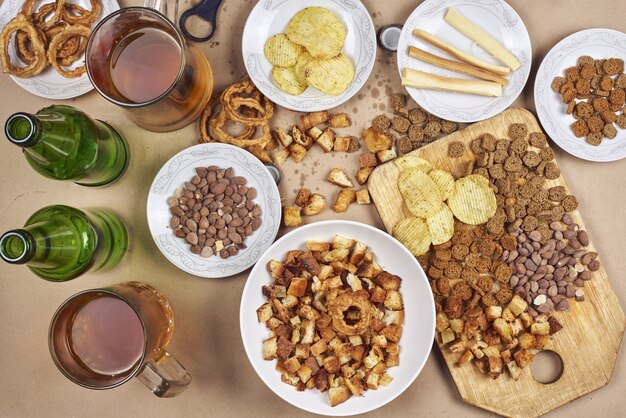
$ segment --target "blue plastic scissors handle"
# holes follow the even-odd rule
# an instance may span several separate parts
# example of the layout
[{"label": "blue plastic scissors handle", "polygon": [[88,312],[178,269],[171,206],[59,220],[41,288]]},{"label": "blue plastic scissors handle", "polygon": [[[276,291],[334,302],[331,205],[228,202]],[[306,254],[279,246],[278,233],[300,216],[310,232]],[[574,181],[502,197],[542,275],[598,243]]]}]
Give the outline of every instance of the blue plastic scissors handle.
[{"label": "blue plastic scissors handle", "polygon": [[[185,11],[181,16],[179,22],[179,26],[184,35],[190,40],[196,42],[205,42],[212,38],[216,30],[217,24],[217,16],[218,10],[223,0],[202,0],[201,2]],[[200,38],[194,36],[187,31],[186,24],[187,19],[192,16],[196,16],[210,23],[211,27],[210,33],[206,37]]]}]

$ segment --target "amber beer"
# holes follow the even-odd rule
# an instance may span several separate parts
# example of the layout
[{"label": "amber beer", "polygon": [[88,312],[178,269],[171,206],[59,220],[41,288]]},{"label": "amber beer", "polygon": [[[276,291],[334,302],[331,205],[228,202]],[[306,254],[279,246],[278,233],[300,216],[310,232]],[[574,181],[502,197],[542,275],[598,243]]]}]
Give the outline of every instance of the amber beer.
[{"label": "amber beer", "polygon": [[[149,285],[137,282],[117,284],[109,288],[89,290],[76,294],[62,304],[51,321],[49,336],[50,351],[55,364],[64,375],[79,385],[93,389],[108,389],[119,385],[138,375],[158,396],[173,396],[184,389],[191,379],[184,369],[165,350],[171,338],[174,324],[172,309],[166,298]],[[142,378],[147,368],[149,376]],[[172,388],[171,393],[166,392]]]},{"label": "amber beer", "polygon": [[125,108],[131,120],[143,128],[155,131],[169,131],[181,128],[197,118],[210,98],[213,82],[209,63],[200,51],[187,43],[180,31],[166,18],[155,10],[138,7],[132,7],[119,10],[108,16],[95,28],[88,45],[86,54],[87,70],[90,78],[96,89],[108,100]]}]

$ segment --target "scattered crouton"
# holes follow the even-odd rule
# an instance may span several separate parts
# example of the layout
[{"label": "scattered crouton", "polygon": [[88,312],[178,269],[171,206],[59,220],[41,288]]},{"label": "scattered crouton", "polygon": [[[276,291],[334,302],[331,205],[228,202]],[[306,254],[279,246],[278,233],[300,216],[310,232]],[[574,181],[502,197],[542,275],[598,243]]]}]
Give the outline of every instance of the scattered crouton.
[{"label": "scattered crouton", "polygon": [[273,158],[275,164],[280,166],[284,164],[286,162],[290,155],[290,150],[287,148],[283,148],[277,151],[276,151],[272,154]]},{"label": "scattered crouton", "polygon": [[302,213],[303,215],[308,216],[316,215],[322,212],[326,207],[326,198],[319,194],[315,193],[310,196],[306,204],[303,208]]},{"label": "scattered crouton", "polygon": [[291,157],[296,163],[300,163],[303,160],[307,153],[307,149],[302,145],[301,144],[293,143],[289,148],[289,153]]},{"label": "scattered crouton", "polygon": [[305,188],[301,188],[298,193],[295,199],[295,205],[296,205],[302,208],[306,206],[309,200],[310,194],[310,190]]},{"label": "scattered crouton", "polygon": [[370,195],[368,189],[363,189],[356,192],[356,198],[357,204],[362,205],[370,204],[371,202]]},{"label": "scattered crouton", "polygon": [[340,190],[332,208],[336,213],[342,213],[346,211],[350,204],[356,200],[356,193],[354,189],[345,188]]},{"label": "scattered crouton", "polygon": [[297,126],[293,126],[291,134],[293,138],[293,141],[297,144],[299,144],[306,148],[307,150],[311,147],[313,143],[313,139],[307,135],[301,130]]},{"label": "scattered crouton", "polygon": [[300,213],[300,208],[296,206],[290,206],[284,208],[284,225],[291,227],[297,227],[302,225],[302,221]]},{"label": "scattered crouton", "polygon": [[350,137],[335,137],[333,148],[334,151],[343,152],[347,152],[349,148],[350,144]]},{"label": "scattered crouton", "polygon": [[287,148],[293,141],[293,140],[292,136],[284,132],[284,130],[280,128],[276,128],[275,131],[275,135],[278,140],[283,147]]},{"label": "scattered crouton", "polygon": [[300,124],[303,130],[307,130],[315,126],[319,125],[328,121],[329,117],[329,113],[326,111],[317,111],[319,112],[314,112],[306,114],[300,115]]},{"label": "scattered crouton", "polygon": [[364,130],[362,134],[363,139],[367,149],[371,152],[376,152],[388,149],[392,146],[393,141],[391,137],[387,134],[372,127],[371,127]]},{"label": "scattered crouton", "polygon": [[328,126],[332,127],[333,128],[342,128],[351,126],[351,121],[349,117],[348,117],[346,113],[338,113],[336,114],[330,115],[330,117],[328,121]]},{"label": "scattered crouton", "polygon": [[366,183],[368,179],[374,168],[375,167],[361,167],[357,172],[356,176],[355,176],[358,183],[362,185]]},{"label": "scattered crouton", "polygon": [[315,139],[316,143],[320,146],[325,153],[330,152],[333,148],[335,140],[335,133],[331,128],[327,128]]},{"label": "scattered crouton", "polygon": [[378,159],[381,164],[394,159],[397,158],[397,153],[395,147],[386,150],[382,150],[377,152],[376,155]]},{"label": "scattered crouton", "polygon": [[343,170],[339,168],[333,168],[329,174],[327,178],[328,181],[341,187],[352,187],[354,186],[352,182]]},{"label": "scattered crouton", "polygon": [[378,162],[375,154],[371,152],[367,152],[369,153],[364,153],[360,155],[359,159],[359,163],[361,168],[366,167],[374,167],[378,165]]}]

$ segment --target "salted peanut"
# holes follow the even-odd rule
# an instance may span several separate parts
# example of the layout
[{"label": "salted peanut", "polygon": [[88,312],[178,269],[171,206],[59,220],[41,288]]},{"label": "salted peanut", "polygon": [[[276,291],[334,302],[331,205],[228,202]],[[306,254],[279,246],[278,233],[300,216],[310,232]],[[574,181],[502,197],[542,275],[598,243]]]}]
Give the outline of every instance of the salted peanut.
[{"label": "salted peanut", "polygon": [[347,210],[348,206],[356,200],[356,194],[355,190],[349,188],[345,188],[340,190],[336,200],[332,208],[335,212],[339,213],[343,213]]},{"label": "salted peanut", "polygon": [[302,225],[302,221],[300,213],[300,208],[296,206],[297,207],[284,207],[284,222],[285,226],[296,227]]},{"label": "salted peanut", "polygon": [[301,207],[305,207],[309,200],[310,194],[310,190],[305,188],[301,188],[296,196],[294,204]]},{"label": "salted peanut", "polygon": [[349,149],[352,138],[353,137],[335,137],[333,148],[334,151],[343,152],[347,152]]},{"label": "salted peanut", "polygon": [[366,183],[368,179],[374,168],[375,167],[361,167],[357,172],[356,176],[355,177],[358,183],[362,185]]},{"label": "salted peanut", "polygon": [[306,204],[303,208],[302,214],[306,216],[311,216],[316,215],[322,212],[326,207],[326,197],[316,193],[311,195]]},{"label": "salted peanut", "polygon": [[307,153],[307,149],[303,146],[301,144],[293,143],[289,148],[289,154],[292,159],[297,163],[299,163],[303,160]]},{"label": "salted peanut", "polygon": [[287,134],[284,130],[280,128],[276,128],[275,131],[275,135],[278,140],[283,147],[287,148],[291,144],[293,140],[292,136]]},{"label": "salted peanut", "polygon": [[397,158],[397,153],[395,147],[386,150],[378,151],[376,154],[377,158],[381,164],[394,159]]},{"label": "salted peanut", "polygon": [[328,181],[341,187],[352,187],[354,186],[352,182],[343,170],[339,168],[333,168],[329,174],[327,178]]},{"label": "salted peanut", "polygon": [[371,202],[370,195],[368,189],[363,189],[356,192],[356,198],[357,204],[362,205],[370,204]]},{"label": "salted peanut", "polygon": [[290,151],[288,148],[284,148],[277,151],[272,154],[273,159],[276,165],[282,165],[286,162],[290,155]]},{"label": "salted peanut", "polygon": [[326,111],[321,111],[305,114],[300,116],[300,124],[303,130],[307,130],[315,126],[319,125],[328,121],[329,117],[329,113]]},{"label": "salted peanut", "polygon": [[351,126],[351,121],[349,117],[348,117],[346,113],[338,113],[336,114],[330,115],[328,122],[328,126],[332,127],[333,128],[340,128],[347,127]]},{"label": "salted peanut", "polygon": [[323,131],[323,133],[316,138],[315,141],[323,150],[325,153],[330,152],[333,148],[335,141],[335,133],[332,129],[328,128]]}]

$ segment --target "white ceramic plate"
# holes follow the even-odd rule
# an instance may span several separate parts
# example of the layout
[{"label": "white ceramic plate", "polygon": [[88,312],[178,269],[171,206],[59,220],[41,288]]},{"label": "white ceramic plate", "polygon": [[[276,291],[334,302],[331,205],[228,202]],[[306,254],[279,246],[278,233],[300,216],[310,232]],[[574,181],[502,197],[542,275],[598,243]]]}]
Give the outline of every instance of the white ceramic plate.
[{"label": "white ceramic plate", "polygon": [[[415,258],[395,239],[379,229],[363,224],[350,221],[323,221],[297,228],[280,239],[262,256],[250,273],[243,292],[240,309],[240,327],[245,350],[254,369],[269,388],[286,401],[299,408],[314,413],[332,416],[344,416],[364,413],[380,407],[393,400],[407,389],[420,373],[430,353],[434,337],[435,315],[433,296],[425,274]],[[400,343],[400,365],[389,369],[388,374],[394,379],[389,386],[366,391],[363,397],[352,397],[342,404],[331,408],[327,394],[314,390],[299,392],[293,387],[282,382],[280,373],[275,370],[276,360],[264,361],[262,354],[262,341],[268,338],[269,331],[264,324],[257,321],[256,309],[267,301],[260,290],[263,285],[272,283],[266,268],[267,262],[271,259],[283,260],[288,250],[305,249],[306,240],[330,241],[335,234],[362,241],[373,251],[376,261],[386,270],[403,278],[401,289],[405,307],[405,322]]]},{"label": "white ceramic plate", "polygon": [[[242,47],[243,57],[247,72],[254,83],[261,92],[278,105],[297,111],[306,112],[325,110],[336,107],[353,97],[365,84],[372,70],[376,57],[376,34],[372,20],[367,10],[359,0],[263,0],[257,2],[248,18],[243,31]],[[350,58],[355,66],[355,78],[346,91],[338,96],[326,95],[314,88],[307,88],[305,92],[298,96],[289,95],[278,88],[271,75],[272,66],[265,57],[263,50],[266,40],[274,35],[285,31],[288,23],[297,12],[309,6],[318,6],[327,8],[337,15],[347,28],[347,37],[342,52]]]},{"label": "white ceramic plate", "polygon": [[[169,261],[186,272],[200,277],[215,278],[230,276],[245,270],[254,264],[264,251],[268,249],[274,240],[279,229],[281,217],[281,203],[278,189],[267,168],[252,154],[235,146],[217,143],[195,145],[180,152],[170,159],[160,170],[150,188],[147,203],[147,215],[150,232],[158,248]],[[262,226],[245,240],[246,249],[240,250],[238,254],[225,260],[217,256],[206,258],[191,253],[188,244],[182,239],[175,237],[169,225],[170,213],[166,200],[195,175],[195,168],[216,165],[222,168],[233,167],[236,176],[244,176],[248,181],[247,186],[256,188],[257,194],[255,201],[262,209]]]},{"label": "white ceramic plate", "polygon": [[536,110],[543,127],[551,139],[565,151],[582,159],[599,162],[606,162],[618,160],[626,157],[626,130],[617,129],[618,135],[612,140],[604,139],[599,146],[594,146],[587,143],[584,138],[576,138],[570,128],[571,124],[575,122],[575,117],[565,114],[566,106],[562,103],[561,96],[552,90],[551,85],[553,79],[557,76],[564,76],[564,70],[572,66],[576,66],[578,57],[587,55],[597,59],[618,58],[626,60],[626,33],[608,29],[589,29],[572,34],[555,45],[545,57],[539,68],[535,82],[534,98]]},{"label": "white ceramic plate", "polygon": [[426,0],[417,7],[405,22],[399,43],[397,61],[400,74],[405,67],[454,78],[472,78],[472,77],[434,66],[408,56],[408,46],[415,46],[444,58],[453,59],[441,50],[415,37],[412,33],[415,28],[423,29],[456,47],[484,60],[496,64],[500,63],[471,40],[457,31],[443,19],[448,7],[454,7],[465,17],[477,24],[511,51],[522,63],[521,67],[507,76],[509,83],[503,90],[503,97],[488,97],[468,94],[411,88],[407,88],[409,95],[425,110],[439,117],[453,121],[467,123],[483,120],[500,113],[512,104],[522,91],[530,74],[532,55],[530,39],[525,26],[518,14],[504,0]]},{"label": "white ceramic plate", "polygon": [[[36,76],[29,78],[21,78],[11,75],[10,76],[16,83],[29,92],[38,96],[49,99],[67,99],[79,96],[91,91],[93,87],[86,73],[79,77],[71,79],[61,76],[53,67],[48,67],[41,73]],[[20,12],[25,0],[5,0],[0,6],[0,28],[2,28]],[[117,0],[101,0],[102,4],[102,10],[100,15],[92,26],[92,28],[107,15],[120,8]],[[67,0],[90,10],[91,8],[89,0]],[[12,41],[9,47],[9,52],[12,62],[19,62],[15,54]],[[84,58],[82,58],[68,68],[72,69],[84,64]],[[41,5],[48,2],[47,0],[41,0],[37,5],[35,10]]]}]

